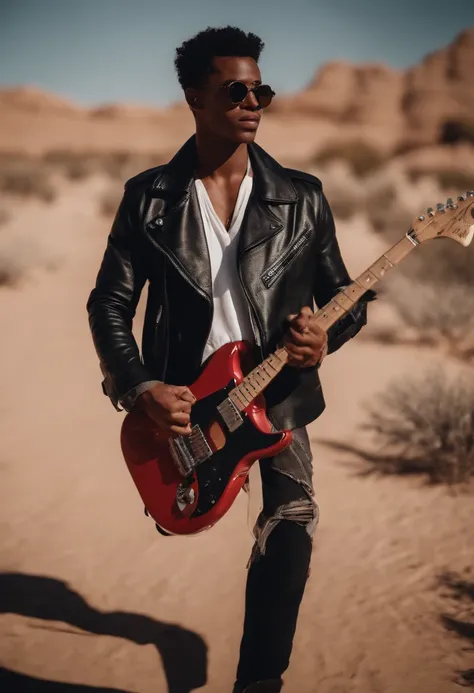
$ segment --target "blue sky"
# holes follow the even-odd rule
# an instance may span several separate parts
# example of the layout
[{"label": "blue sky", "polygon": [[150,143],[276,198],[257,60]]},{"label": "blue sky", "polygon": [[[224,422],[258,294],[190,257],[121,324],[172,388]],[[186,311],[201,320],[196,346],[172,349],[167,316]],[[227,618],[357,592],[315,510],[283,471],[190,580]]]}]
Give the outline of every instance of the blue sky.
[{"label": "blue sky", "polygon": [[232,24],[259,34],[266,44],[260,63],[264,78],[278,93],[298,91],[312,78],[318,66],[329,60],[344,59],[356,62],[377,60],[396,67],[405,67],[417,62],[427,53],[448,44],[463,29],[474,24],[474,0],[268,0],[83,0],[0,0],[0,85],[32,84],[54,92],[83,105],[94,105],[105,102],[126,101],[164,105],[182,98],[173,67],[174,49],[184,40],[205,27]]}]

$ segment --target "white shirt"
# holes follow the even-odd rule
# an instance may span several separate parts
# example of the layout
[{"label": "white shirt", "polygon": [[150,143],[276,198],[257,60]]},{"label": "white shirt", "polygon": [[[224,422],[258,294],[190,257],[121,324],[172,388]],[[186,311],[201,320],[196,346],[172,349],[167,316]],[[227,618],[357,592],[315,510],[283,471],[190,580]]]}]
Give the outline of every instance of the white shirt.
[{"label": "white shirt", "polygon": [[199,179],[194,180],[208,247],[211,268],[213,303],[214,308],[211,329],[203,354],[203,362],[220,347],[230,342],[244,340],[254,341],[247,300],[239,278],[237,267],[237,258],[238,236],[247,204],[252,190],[253,179],[250,173],[250,161],[249,161],[246,174],[240,186],[230,226],[228,232],[216,213],[203,182]]}]

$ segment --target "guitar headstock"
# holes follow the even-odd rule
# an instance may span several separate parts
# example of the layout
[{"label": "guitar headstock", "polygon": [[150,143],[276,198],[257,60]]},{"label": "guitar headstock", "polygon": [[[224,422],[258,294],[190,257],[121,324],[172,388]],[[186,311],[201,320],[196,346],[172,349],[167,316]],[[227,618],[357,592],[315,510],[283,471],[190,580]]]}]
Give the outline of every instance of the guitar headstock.
[{"label": "guitar headstock", "polygon": [[470,191],[458,197],[455,203],[450,197],[445,204],[438,204],[435,210],[429,207],[426,213],[417,217],[413,222],[409,234],[415,241],[420,243],[429,240],[443,237],[452,239],[466,247],[471,243],[474,235],[474,192]]}]

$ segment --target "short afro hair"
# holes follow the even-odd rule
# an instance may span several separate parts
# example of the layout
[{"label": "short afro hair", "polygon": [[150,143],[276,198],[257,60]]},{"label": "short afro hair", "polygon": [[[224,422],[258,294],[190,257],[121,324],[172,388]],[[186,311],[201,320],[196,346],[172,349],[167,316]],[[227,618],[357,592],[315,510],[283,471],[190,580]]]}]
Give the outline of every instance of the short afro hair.
[{"label": "short afro hair", "polygon": [[176,49],[175,66],[180,84],[183,90],[190,87],[199,88],[205,85],[207,78],[214,71],[213,62],[214,57],[252,57],[257,63],[264,46],[263,41],[256,35],[252,33],[246,33],[237,27],[227,26],[218,28],[209,27],[188,40]]}]

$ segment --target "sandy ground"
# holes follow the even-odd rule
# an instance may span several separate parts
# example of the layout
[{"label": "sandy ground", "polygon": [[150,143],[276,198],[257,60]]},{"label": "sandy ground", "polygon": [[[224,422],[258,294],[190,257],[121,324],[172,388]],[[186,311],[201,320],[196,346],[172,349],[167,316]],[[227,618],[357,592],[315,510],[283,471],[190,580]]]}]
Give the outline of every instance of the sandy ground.
[{"label": "sandy ground", "polygon": [[[88,327],[85,306],[104,249],[107,228],[97,216],[95,189],[90,182],[67,190],[54,208],[32,205],[18,211],[14,224],[57,246],[56,269],[46,271],[38,260],[24,287],[0,289],[2,385],[0,390],[1,488],[1,663],[19,676],[4,677],[5,691],[102,690],[102,686],[129,693],[186,693],[204,684],[205,693],[224,693],[231,690],[238,655],[247,560],[252,543],[247,498],[243,493],[225,518],[211,531],[193,538],[164,538],[156,533],[152,521],[144,517],[141,504],[121,456],[118,433],[122,419],[101,392],[99,370]],[[309,427],[315,459],[315,483],[322,516],[314,547],[312,573],[303,602],[293,657],[284,688],[291,693],[455,693],[454,672],[474,666],[472,652],[466,651],[466,643],[445,631],[439,617],[448,607],[436,585],[436,574],[446,569],[461,570],[473,563],[472,495],[452,493],[414,478],[360,477],[358,463],[322,443],[327,439],[358,445],[362,440],[358,425],[364,420],[363,405],[395,378],[408,376],[438,359],[436,354],[411,348],[382,347],[356,339],[325,361],[322,376],[328,407],[322,417]],[[340,241],[351,272],[361,272],[385,247],[347,224],[341,228]],[[386,319],[383,305],[370,307],[373,320]],[[258,508],[258,493],[252,491],[251,516]],[[64,682],[59,688],[48,682]]]}]

